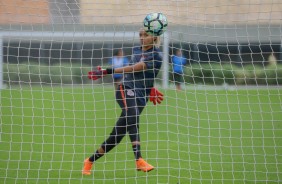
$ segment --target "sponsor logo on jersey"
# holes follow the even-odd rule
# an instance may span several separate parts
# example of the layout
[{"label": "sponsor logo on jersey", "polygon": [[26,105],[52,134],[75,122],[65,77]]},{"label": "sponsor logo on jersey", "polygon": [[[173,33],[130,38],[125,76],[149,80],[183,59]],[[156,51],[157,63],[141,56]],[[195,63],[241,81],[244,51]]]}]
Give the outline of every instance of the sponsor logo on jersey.
[{"label": "sponsor logo on jersey", "polygon": [[133,90],[129,89],[131,90],[127,90],[127,95],[130,96],[134,96],[135,95]]}]

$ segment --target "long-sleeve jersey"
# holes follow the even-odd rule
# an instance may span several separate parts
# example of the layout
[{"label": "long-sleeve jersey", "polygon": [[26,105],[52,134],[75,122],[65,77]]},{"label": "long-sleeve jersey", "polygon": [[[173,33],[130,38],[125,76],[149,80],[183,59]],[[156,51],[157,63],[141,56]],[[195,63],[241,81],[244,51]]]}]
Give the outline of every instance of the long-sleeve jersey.
[{"label": "long-sleeve jersey", "polygon": [[147,98],[149,94],[152,87],[153,87],[155,78],[158,74],[162,64],[162,57],[158,48],[153,47],[153,48],[146,51],[142,51],[141,47],[134,47],[133,49],[133,53],[130,65],[133,65],[137,63],[142,61],[144,62],[146,66],[146,70],[129,73],[124,74],[123,84],[126,88],[130,89],[134,89],[136,94],[136,97],[144,98],[145,97]]}]

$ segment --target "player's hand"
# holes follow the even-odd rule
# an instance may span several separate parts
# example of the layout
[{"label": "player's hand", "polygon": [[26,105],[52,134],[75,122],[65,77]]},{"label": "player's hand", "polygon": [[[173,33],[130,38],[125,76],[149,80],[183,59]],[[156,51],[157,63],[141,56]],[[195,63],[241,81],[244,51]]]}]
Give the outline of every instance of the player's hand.
[{"label": "player's hand", "polygon": [[104,76],[108,74],[107,70],[101,68],[101,66],[97,66],[97,68],[95,70],[88,72],[88,78],[92,80],[96,80],[103,77]]},{"label": "player's hand", "polygon": [[151,103],[152,101],[155,106],[158,102],[159,105],[163,100],[163,95],[160,91],[153,87],[152,89],[151,87],[151,89],[149,98]]}]

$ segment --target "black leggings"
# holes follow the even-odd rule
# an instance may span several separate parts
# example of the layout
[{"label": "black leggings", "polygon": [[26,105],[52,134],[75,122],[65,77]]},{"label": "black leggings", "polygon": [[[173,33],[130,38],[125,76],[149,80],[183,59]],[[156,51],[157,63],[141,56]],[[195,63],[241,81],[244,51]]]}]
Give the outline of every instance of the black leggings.
[{"label": "black leggings", "polygon": [[140,115],[144,108],[144,105],[140,105],[142,104],[137,100],[135,91],[131,89],[126,89],[121,85],[117,88],[116,94],[116,98],[117,102],[121,108],[122,110],[121,114],[109,137],[106,140],[101,146],[105,152],[106,153],[113,149],[116,145],[118,145],[126,134],[128,132],[131,142],[140,141],[139,128],[139,119]]}]

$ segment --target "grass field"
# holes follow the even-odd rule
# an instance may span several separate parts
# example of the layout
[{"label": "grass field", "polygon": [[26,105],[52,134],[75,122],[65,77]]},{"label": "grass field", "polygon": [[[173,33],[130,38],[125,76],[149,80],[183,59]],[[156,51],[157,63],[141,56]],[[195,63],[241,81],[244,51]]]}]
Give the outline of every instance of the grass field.
[{"label": "grass field", "polygon": [[166,96],[163,103],[156,107],[150,104],[146,108],[143,113],[140,126],[143,157],[157,169],[149,173],[142,173],[135,170],[134,159],[130,144],[129,137],[125,138],[120,145],[96,163],[92,175],[82,177],[81,172],[83,160],[91,154],[107,136],[119,115],[120,110],[115,102],[113,89],[109,87],[52,87],[25,87],[21,88],[15,87],[1,91],[1,99],[0,110],[1,120],[0,175],[0,183],[8,184],[13,183],[119,183],[140,183],[199,184],[207,184],[230,183],[234,184],[251,183],[282,183],[282,89],[244,89],[240,90],[192,89],[179,92],[172,90],[162,90]]}]

